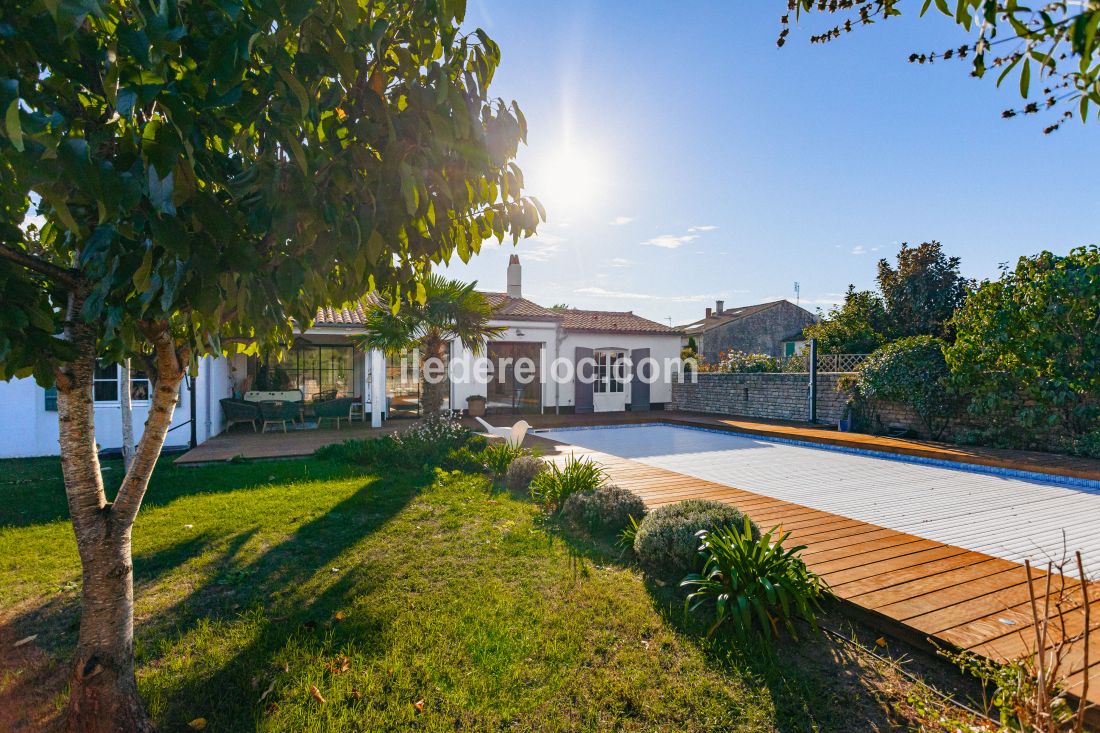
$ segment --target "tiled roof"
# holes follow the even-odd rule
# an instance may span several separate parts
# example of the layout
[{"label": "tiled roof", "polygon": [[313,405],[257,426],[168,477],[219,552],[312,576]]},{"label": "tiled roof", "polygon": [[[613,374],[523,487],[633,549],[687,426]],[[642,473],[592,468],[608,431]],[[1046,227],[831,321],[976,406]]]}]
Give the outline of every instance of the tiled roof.
[{"label": "tiled roof", "polygon": [[341,326],[345,327],[362,326],[365,322],[365,313],[361,303],[356,303],[353,308],[346,308],[337,309],[330,307],[319,308],[314,325],[324,327]]},{"label": "tiled roof", "polygon": [[725,309],[721,314],[713,314],[709,317],[681,326],[681,330],[688,334],[700,333],[718,325],[741,319],[785,302],[781,300],[746,306]]},{"label": "tiled roof", "polygon": [[567,309],[561,312],[564,317],[563,328],[568,331],[580,331],[678,335],[678,330],[657,322],[642,317],[630,312],[600,311],[573,309]]},{"label": "tiled roof", "polygon": [[[578,331],[678,335],[680,331],[663,324],[646,319],[631,312],[604,311],[568,309],[559,312],[544,307],[524,298],[512,298],[501,292],[482,292],[494,309],[494,317],[498,319],[519,320],[560,321],[566,331]],[[361,302],[352,306],[339,309],[330,307],[319,308],[314,327],[362,327],[365,322],[365,312]]]},{"label": "tiled roof", "polygon": [[505,293],[480,291],[494,308],[494,316],[497,318],[515,320],[561,320],[562,316],[557,312],[544,307],[524,298],[511,298]]}]

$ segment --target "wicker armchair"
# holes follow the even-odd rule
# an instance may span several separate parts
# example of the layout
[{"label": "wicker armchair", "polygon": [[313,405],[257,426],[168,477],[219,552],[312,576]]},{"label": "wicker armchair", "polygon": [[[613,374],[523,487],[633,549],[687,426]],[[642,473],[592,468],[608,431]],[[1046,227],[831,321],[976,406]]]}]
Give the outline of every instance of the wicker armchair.
[{"label": "wicker armchair", "polygon": [[226,431],[237,423],[250,423],[255,433],[257,429],[257,421],[261,419],[260,411],[255,403],[229,398],[219,400],[226,423]]},{"label": "wicker armchair", "polygon": [[347,420],[350,425],[351,419],[351,407],[357,400],[353,397],[344,397],[313,404],[313,408],[319,427],[324,419],[328,419],[335,420],[337,429],[340,429],[341,420]]},{"label": "wicker armchair", "polygon": [[284,432],[287,432],[287,422],[293,423],[300,416],[301,404],[297,402],[271,401],[264,401],[259,403],[259,407],[263,422],[261,432],[264,432],[269,424],[281,425]]}]

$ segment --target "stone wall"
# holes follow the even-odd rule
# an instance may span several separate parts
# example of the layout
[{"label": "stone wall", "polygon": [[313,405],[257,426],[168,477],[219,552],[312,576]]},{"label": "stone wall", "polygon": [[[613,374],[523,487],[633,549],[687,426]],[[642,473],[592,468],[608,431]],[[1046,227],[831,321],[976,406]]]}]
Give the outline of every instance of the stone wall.
[{"label": "stone wall", "polygon": [[[696,382],[674,383],[671,409],[738,416],[803,422],[809,420],[809,375],[805,373],[698,373]],[[847,401],[847,394],[837,391],[837,383],[845,375],[841,373],[818,373],[817,419],[819,423],[835,425],[843,414]],[[915,414],[900,405],[885,404],[878,406],[878,430],[884,430],[895,427],[908,428],[919,434],[923,432],[923,427]]]},{"label": "stone wall", "polygon": [[709,362],[714,363],[719,360],[721,352],[732,350],[748,353],[758,353],[778,357],[782,356],[782,340],[816,321],[812,313],[785,300],[761,311],[707,329],[699,344],[702,356]]}]

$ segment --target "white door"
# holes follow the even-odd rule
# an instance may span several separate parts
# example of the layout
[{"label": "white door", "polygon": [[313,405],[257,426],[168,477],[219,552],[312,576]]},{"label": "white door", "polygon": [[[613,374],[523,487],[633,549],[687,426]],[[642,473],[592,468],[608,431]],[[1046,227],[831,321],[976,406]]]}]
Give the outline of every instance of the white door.
[{"label": "white door", "polygon": [[625,353],[621,350],[595,350],[593,356],[596,363],[595,375],[596,379],[593,385],[593,410],[596,412],[625,411],[627,398],[626,392]]}]

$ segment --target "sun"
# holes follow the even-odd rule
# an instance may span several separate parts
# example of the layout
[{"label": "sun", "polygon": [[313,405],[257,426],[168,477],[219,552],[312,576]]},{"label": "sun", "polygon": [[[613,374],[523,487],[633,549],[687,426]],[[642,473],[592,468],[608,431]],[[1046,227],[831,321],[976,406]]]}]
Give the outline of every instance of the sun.
[{"label": "sun", "polygon": [[606,169],[599,154],[591,150],[569,145],[545,151],[541,157],[531,162],[524,168],[526,192],[538,198],[547,210],[548,218],[555,221],[570,220],[595,210],[605,191],[606,185]]}]

